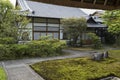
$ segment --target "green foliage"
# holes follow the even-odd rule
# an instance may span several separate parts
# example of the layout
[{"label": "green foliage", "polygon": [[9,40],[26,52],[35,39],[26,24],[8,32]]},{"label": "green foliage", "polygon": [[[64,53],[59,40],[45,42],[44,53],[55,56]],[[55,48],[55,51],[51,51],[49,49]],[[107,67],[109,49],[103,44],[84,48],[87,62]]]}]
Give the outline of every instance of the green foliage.
[{"label": "green foliage", "polygon": [[7,80],[7,77],[5,72],[3,68],[1,66],[0,69],[0,80]]},{"label": "green foliage", "polygon": [[99,49],[102,48],[101,40],[99,38],[95,33],[90,33],[87,35],[89,35],[91,39],[93,44],[93,48],[95,49]]},{"label": "green foliage", "polygon": [[5,38],[0,38],[0,44],[12,44],[16,43],[16,40],[12,37],[7,37]]},{"label": "green foliage", "polygon": [[66,19],[63,19],[62,21],[62,25],[64,28],[65,32],[66,32],[68,37],[69,37],[70,40],[73,39],[72,43],[73,41],[73,45],[77,43],[78,37],[80,37],[80,44],[82,47],[82,36],[83,34],[86,30],[87,26],[86,19],[84,18],[70,18]]},{"label": "green foliage", "polygon": [[114,35],[110,33],[106,33],[105,36],[105,43],[108,44],[114,44],[116,40],[115,39]]},{"label": "green foliage", "polygon": [[[12,5],[9,0],[0,0],[0,38],[12,37],[12,38],[16,39],[17,42],[18,38],[19,38],[23,35],[21,35],[22,33],[25,29],[25,28],[29,21],[29,20],[25,18],[27,17],[21,16],[18,12],[18,10],[14,9]],[[19,29],[20,28],[22,29]]]},{"label": "green foliage", "polygon": [[[29,49],[28,45],[24,44],[13,44],[15,45],[10,45],[9,47],[10,51],[12,52],[7,54],[13,54],[15,58],[20,58],[27,57],[28,56],[29,58],[29,54],[31,54],[29,50]],[[13,58],[12,56],[11,58]]]},{"label": "green foliage", "polygon": [[66,45],[67,44],[63,41],[55,40],[42,40],[38,41],[32,41],[28,43],[24,44],[8,44],[10,45],[6,44],[7,45],[3,44],[0,44],[0,60],[9,59],[13,59],[27,57],[42,57],[53,56],[62,55],[62,50]]},{"label": "green foliage", "polygon": [[[11,13],[13,6],[12,8],[12,4],[10,4],[9,0],[1,0],[0,3],[1,7],[0,5],[0,37],[7,37],[5,36],[9,37],[8,36],[10,37],[16,34],[13,34],[14,29],[15,27],[11,24],[15,21],[13,21],[13,17],[14,15],[12,11]],[[12,26],[12,27],[11,28],[11,26]],[[10,35],[10,33],[11,33],[11,34]]]},{"label": "green foliage", "polygon": [[48,35],[50,36],[41,36],[39,40],[48,40],[53,39],[51,37],[53,36]]},{"label": "green foliage", "polygon": [[8,45],[6,45],[0,44],[0,60],[12,58],[15,56],[9,52],[11,52]]},{"label": "green foliage", "polygon": [[[47,61],[36,63],[30,66],[37,72],[37,73],[41,75],[44,79],[49,80],[99,80],[98,78],[106,77],[106,76],[110,75],[114,75],[120,77],[120,65],[119,67],[120,63],[120,59],[118,60],[116,60],[116,57],[120,57],[120,49],[119,51],[115,51],[119,53],[119,56],[113,53],[110,53],[110,58],[102,61],[100,62],[94,61],[87,58],[75,58],[60,60]],[[114,50],[113,52],[115,52]]]},{"label": "green foliage", "polygon": [[120,21],[119,23],[120,19],[120,10],[113,10],[111,11],[106,11],[106,12],[103,16],[105,22],[108,26],[108,31],[114,35],[116,39],[116,43],[119,47],[120,46],[119,42],[120,44],[120,40],[117,39],[120,39]]},{"label": "green foliage", "polygon": [[65,43],[58,40],[41,40],[39,41],[32,41],[32,42],[27,44],[30,48],[32,56],[47,56],[56,55],[60,54],[62,50],[65,46]]}]

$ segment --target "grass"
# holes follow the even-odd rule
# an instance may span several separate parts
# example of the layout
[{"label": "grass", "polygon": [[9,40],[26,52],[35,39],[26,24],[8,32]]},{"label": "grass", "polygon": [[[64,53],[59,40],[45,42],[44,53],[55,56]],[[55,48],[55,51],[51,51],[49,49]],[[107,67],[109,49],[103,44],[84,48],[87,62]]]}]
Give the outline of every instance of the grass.
[{"label": "grass", "polygon": [[109,51],[110,55],[109,53],[110,58],[104,60],[97,62],[99,61],[94,61],[88,58],[75,58],[60,60],[47,61],[43,62],[36,63],[30,66],[34,69],[34,70],[44,78],[47,80],[98,80],[98,78],[107,77],[105,76],[114,75],[120,77],[120,50],[113,50]]},{"label": "grass", "polygon": [[0,69],[0,80],[7,80],[7,77],[5,72],[3,68],[1,66]]},{"label": "grass", "polygon": [[111,57],[112,57],[118,60],[119,62],[120,60],[120,50],[109,50],[110,56]]}]

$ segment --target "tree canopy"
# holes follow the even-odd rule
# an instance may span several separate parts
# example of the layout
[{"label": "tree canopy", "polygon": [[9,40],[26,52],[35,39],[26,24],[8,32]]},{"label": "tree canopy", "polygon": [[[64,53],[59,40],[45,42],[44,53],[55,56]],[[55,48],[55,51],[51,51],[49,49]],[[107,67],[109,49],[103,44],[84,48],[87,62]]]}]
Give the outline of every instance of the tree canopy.
[{"label": "tree canopy", "polygon": [[120,45],[120,10],[113,10],[111,11],[106,11],[104,15],[103,16],[105,24],[109,25],[108,26],[108,31],[113,34],[116,38],[116,43],[118,44],[119,43]]},{"label": "tree canopy", "polygon": [[18,29],[21,28],[25,28],[27,24],[29,21],[26,17],[19,14],[19,12],[14,12],[16,11],[20,11],[18,9],[14,9],[12,5],[9,0],[0,0],[0,38],[4,38],[9,37],[16,39],[17,41],[20,35],[21,37],[21,30]]},{"label": "tree canopy", "polygon": [[62,26],[64,27],[64,31],[69,35],[66,35],[70,38],[68,39],[73,39],[73,44],[76,44],[79,36],[80,40],[80,42],[79,40],[81,47],[82,45],[82,36],[83,34],[86,30],[87,26],[86,19],[84,18],[65,18],[67,19],[63,19],[62,22]]}]

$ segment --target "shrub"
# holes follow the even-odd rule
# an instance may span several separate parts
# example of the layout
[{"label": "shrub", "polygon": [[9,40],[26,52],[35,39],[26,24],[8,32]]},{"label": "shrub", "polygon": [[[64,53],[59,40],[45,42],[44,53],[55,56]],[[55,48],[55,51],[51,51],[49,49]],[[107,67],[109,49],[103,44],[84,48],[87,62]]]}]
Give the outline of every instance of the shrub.
[{"label": "shrub", "polygon": [[22,57],[29,56],[30,52],[29,54],[29,50],[28,45],[22,44],[13,44],[15,45],[12,45],[9,47],[12,54],[13,53],[16,58],[21,58]]},{"label": "shrub", "polygon": [[114,44],[116,42],[115,38],[112,34],[107,32],[105,35],[105,43],[108,44]]},{"label": "shrub", "polygon": [[24,44],[7,44],[9,45],[5,44],[0,44],[0,59],[13,59],[27,57],[39,57],[54,56],[59,55],[62,51],[62,50],[65,46],[65,42],[63,41],[58,40],[54,39],[53,40],[49,39],[51,40],[46,40],[32,41],[28,43]]},{"label": "shrub", "polygon": [[14,38],[10,37],[5,37],[7,38],[0,38],[0,44],[12,44],[16,43],[16,40]]},{"label": "shrub", "polygon": [[46,41],[33,41],[27,44],[29,47],[30,53],[31,51],[31,56],[42,56],[50,54],[48,53],[50,52],[51,53],[50,49],[51,51],[51,44],[49,43],[44,42]]},{"label": "shrub", "polygon": [[53,36],[48,35],[50,36],[41,36],[39,40],[51,40],[52,38],[51,37]]},{"label": "shrub", "polygon": [[102,44],[101,41],[97,35],[93,33],[89,33],[88,35],[89,35],[91,39],[93,44],[93,48],[95,49],[99,49],[102,48]]},{"label": "shrub", "polygon": [[66,46],[66,42],[62,41],[58,41],[58,42],[52,44],[53,50],[54,48],[56,53],[61,53],[62,49]]},{"label": "shrub", "polygon": [[63,47],[64,49],[65,43],[63,42],[55,39],[53,40],[43,40],[37,41],[33,41],[27,44],[29,47],[30,53],[31,51],[31,56],[41,56],[39,57],[44,56],[50,56],[59,54],[62,50]]},{"label": "shrub", "polygon": [[12,51],[11,53],[10,47],[11,46],[7,45],[0,44],[0,60],[9,59],[14,59],[15,57],[15,55]]}]

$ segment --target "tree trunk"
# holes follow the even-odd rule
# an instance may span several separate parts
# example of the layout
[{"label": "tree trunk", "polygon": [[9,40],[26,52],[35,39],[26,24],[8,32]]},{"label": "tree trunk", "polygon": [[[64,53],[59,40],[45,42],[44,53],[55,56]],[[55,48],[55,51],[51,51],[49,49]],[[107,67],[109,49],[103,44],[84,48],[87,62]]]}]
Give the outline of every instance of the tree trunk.
[{"label": "tree trunk", "polygon": [[82,38],[82,33],[80,33],[80,47],[84,46],[83,45]]}]

